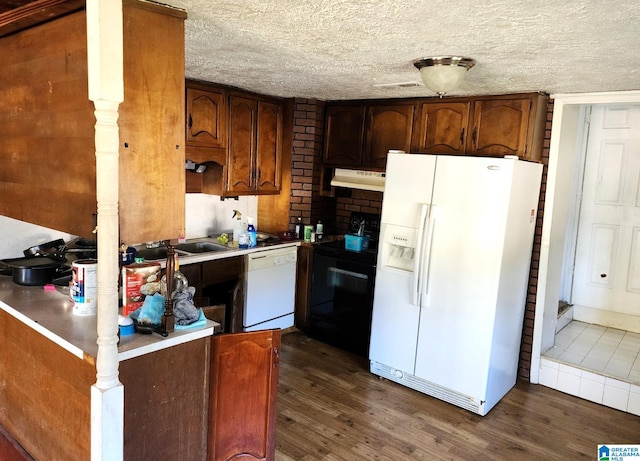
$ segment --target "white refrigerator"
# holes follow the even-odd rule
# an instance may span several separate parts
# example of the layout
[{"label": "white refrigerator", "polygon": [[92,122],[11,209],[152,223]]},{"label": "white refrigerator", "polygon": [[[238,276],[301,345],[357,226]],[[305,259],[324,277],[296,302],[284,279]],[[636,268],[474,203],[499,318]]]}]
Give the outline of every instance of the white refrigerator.
[{"label": "white refrigerator", "polygon": [[522,161],[514,157],[500,158],[389,153],[387,162],[386,181],[383,199],[369,358],[371,372],[483,416],[515,385],[542,170],[541,164]]}]

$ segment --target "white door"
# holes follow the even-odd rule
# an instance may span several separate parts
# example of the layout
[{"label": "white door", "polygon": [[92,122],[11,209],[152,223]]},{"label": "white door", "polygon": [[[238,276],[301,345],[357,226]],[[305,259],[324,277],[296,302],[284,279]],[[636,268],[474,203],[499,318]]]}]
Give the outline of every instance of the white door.
[{"label": "white door", "polygon": [[590,131],[587,149],[582,201],[577,242],[572,303],[578,307],[583,306],[600,310],[640,316],[640,106],[595,106],[592,111]]}]

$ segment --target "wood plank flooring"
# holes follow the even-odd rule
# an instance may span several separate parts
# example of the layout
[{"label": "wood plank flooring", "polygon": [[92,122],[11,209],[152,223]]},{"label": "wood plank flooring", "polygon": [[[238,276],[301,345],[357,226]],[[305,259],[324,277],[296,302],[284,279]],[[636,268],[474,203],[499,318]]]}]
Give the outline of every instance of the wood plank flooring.
[{"label": "wood plank flooring", "polygon": [[521,381],[486,416],[482,417],[386,380],[380,379],[368,371],[368,361],[307,337],[299,331],[293,330],[283,334],[278,402],[276,446],[276,461],[399,460],[592,460],[597,459],[597,444],[640,444],[640,417],[595,404],[542,386]]}]

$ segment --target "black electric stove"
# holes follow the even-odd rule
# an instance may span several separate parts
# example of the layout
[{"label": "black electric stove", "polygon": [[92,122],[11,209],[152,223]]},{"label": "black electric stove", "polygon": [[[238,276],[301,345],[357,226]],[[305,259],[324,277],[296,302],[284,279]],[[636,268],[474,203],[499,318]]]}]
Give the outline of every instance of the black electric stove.
[{"label": "black electric stove", "polygon": [[364,220],[364,234],[369,236],[369,248],[362,251],[346,250],[344,241],[336,241],[318,244],[314,246],[309,335],[314,338],[363,356],[368,356],[373,299],[380,220],[378,215],[354,212],[351,216],[348,233],[356,234]]}]

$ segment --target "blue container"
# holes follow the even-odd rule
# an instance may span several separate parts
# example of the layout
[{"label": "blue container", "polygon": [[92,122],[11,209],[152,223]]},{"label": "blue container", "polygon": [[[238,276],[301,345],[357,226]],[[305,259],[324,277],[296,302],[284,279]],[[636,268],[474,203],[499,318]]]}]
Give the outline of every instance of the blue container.
[{"label": "blue container", "polygon": [[360,236],[352,234],[346,234],[344,242],[345,242],[345,249],[355,251],[363,251],[368,249],[369,245],[369,236]]}]

